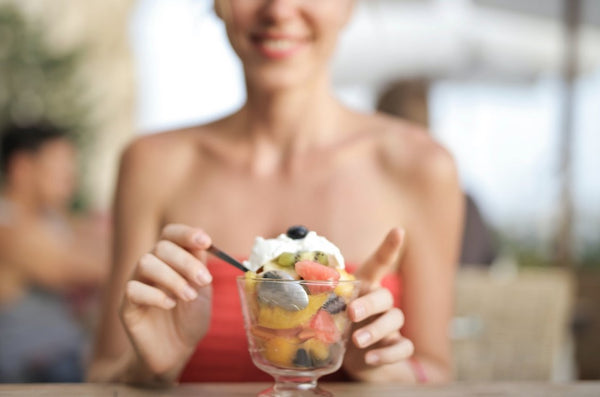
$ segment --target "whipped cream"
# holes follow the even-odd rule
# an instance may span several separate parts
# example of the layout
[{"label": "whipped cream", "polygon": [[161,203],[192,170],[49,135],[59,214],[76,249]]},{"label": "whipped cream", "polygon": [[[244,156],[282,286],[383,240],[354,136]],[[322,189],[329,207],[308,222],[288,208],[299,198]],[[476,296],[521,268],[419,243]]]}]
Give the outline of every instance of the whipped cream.
[{"label": "whipped cream", "polygon": [[248,261],[244,261],[244,265],[253,272],[266,263],[276,258],[284,252],[313,251],[320,251],[333,256],[336,260],[339,268],[345,268],[345,263],[339,248],[324,237],[317,235],[315,231],[310,231],[303,239],[293,239],[284,234],[279,235],[277,238],[269,239],[265,239],[261,237],[256,238]]}]

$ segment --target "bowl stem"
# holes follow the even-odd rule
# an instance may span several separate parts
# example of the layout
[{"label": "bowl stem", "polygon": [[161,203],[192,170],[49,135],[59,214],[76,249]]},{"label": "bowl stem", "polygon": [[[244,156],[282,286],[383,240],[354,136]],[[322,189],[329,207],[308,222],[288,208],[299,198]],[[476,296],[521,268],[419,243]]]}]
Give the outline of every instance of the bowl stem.
[{"label": "bowl stem", "polygon": [[317,384],[317,378],[306,376],[302,377],[296,376],[275,376],[275,384],[270,388],[260,393],[259,396],[263,397],[270,396],[285,397],[308,396],[314,396],[333,397],[333,394],[322,389]]}]

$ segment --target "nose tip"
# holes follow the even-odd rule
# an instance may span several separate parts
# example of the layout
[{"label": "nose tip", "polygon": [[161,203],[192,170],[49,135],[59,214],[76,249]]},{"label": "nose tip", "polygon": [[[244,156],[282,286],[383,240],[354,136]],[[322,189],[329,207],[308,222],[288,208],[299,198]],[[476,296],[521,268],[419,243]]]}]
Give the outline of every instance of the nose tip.
[{"label": "nose tip", "polygon": [[295,14],[297,6],[297,0],[266,0],[262,9],[265,16],[272,20],[277,20],[289,18]]}]

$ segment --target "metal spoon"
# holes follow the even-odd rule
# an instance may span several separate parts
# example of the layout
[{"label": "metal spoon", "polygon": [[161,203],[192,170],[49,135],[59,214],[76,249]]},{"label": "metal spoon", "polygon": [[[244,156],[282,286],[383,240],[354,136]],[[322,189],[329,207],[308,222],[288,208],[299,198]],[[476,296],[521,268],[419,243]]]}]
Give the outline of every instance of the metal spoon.
[{"label": "metal spoon", "polygon": [[206,250],[210,253],[226,262],[243,271],[246,272],[249,270],[241,263],[230,256],[213,245],[212,245]]}]

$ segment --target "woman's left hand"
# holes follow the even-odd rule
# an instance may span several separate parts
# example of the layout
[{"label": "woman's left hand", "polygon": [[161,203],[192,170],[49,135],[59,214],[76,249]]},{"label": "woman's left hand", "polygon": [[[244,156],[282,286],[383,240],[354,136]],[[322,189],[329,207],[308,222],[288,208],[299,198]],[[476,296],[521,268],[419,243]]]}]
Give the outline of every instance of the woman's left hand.
[{"label": "woman's left hand", "polygon": [[357,278],[361,280],[361,295],[348,306],[350,319],[354,323],[351,338],[344,361],[344,369],[355,379],[365,381],[392,381],[397,376],[398,372],[392,364],[399,363],[412,356],[414,349],[412,342],[401,335],[400,330],[404,323],[404,316],[402,311],[394,306],[393,295],[379,284],[385,275],[393,271],[399,259],[404,241],[404,231],[396,227],[390,231],[383,242],[373,255],[356,273]]}]

